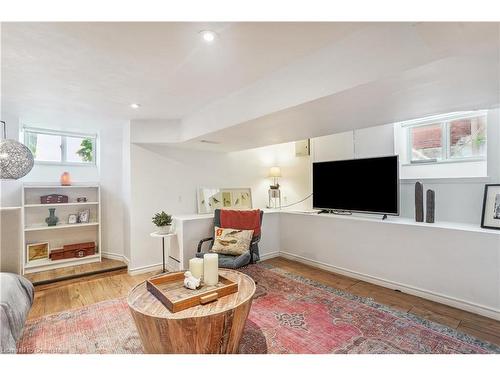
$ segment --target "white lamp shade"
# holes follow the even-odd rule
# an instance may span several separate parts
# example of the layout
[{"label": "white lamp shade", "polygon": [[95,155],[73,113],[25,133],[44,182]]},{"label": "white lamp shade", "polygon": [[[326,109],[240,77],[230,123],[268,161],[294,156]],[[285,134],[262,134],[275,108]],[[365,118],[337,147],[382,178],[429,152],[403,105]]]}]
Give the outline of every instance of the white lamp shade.
[{"label": "white lamp shade", "polygon": [[271,167],[269,171],[269,177],[281,177],[281,172],[280,167],[274,166],[276,167]]},{"label": "white lamp shade", "polygon": [[30,172],[34,164],[34,159],[30,150],[24,145],[12,139],[4,139],[0,141],[0,179],[18,179]]}]

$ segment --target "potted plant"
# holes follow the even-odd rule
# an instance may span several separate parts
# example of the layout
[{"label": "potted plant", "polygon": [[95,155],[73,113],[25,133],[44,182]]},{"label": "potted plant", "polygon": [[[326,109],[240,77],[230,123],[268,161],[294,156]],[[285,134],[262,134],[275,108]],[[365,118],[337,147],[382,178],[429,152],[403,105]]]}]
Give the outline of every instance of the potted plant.
[{"label": "potted plant", "polygon": [[153,216],[152,221],[159,229],[158,232],[160,234],[166,234],[170,233],[172,221],[172,216],[163,211],[158,213],[157,213]]}]

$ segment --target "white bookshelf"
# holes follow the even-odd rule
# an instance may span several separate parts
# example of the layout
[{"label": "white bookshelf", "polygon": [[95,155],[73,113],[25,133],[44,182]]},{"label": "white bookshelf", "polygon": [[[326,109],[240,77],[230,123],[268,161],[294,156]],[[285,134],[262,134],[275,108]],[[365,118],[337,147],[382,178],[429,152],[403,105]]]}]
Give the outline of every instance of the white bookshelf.
[{"label": "white bookshelf", "polygon": [[[71,203],[60,203],[52,204],[52,206],[56,207],[56,208],[60,206],[71,206],[90,205],[97,205],[100,203],[98,202],[75,202]],[[45,207],[48,205],[46,204],[25,204],[24,208],[25,207]]]},{"label": "white bookshelf", "polygon": [[[69,186],[42,183],[40,184],[24,184],[22,194],[22,212],[23,234],[22,265],[23,274],[49,270],[64,267],[101,261],[101,207],[100,186],[96,184],[77,184]],[[83,242],[96,242],[96,254],[84,257],[58,260],[43,259],[27,261],[27,244],[49,242],[49,250],[60,248],[64,245]],[[40,204],[40,196],[49,194],[62,194],[68,196],[68,203]],[[84,209],[88,209],[90,213],[89,223],[68,224],[68,218],[69,214],[75,214]],[[45,222],[45,218],[49,216],[49,208],[56,208],[55,215],[60,219],[56,226],[48,226]],[[86,197],[88,202],[76,202],[77,197]]]}]

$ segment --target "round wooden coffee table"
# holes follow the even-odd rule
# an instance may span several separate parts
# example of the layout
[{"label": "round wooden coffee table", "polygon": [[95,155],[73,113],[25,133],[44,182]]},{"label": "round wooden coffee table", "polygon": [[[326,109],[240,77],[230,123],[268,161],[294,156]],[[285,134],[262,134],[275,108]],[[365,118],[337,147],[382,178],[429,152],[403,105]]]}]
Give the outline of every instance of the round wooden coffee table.
[{"label": "round wooden coffee table", "polygon": [[175,313],[170,312],[160,301],[147,290],[145,282],[140,283],[131,290],[128,296],[128,303],[146,353],[173,353],[184,354],[195,353],[199,354],[208,353],[238,353],[239,344],[255,291],[255,283],[249,276],[237,271],[225,269],[219,269],[220,275],[238,283],[238,292],[229,295],[207,304],[194,307]]}]

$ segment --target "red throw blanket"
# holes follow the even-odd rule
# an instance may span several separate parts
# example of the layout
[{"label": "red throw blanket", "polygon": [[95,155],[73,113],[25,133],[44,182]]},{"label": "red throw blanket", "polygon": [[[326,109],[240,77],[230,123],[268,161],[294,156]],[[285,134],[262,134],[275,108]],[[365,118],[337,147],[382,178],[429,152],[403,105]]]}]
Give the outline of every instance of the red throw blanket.
[{"label": "red throw blanket", "polygon": [[261,212],[259,209],[255,210],[228,210],[222,209],[220,212],[220,222],[222,228],[230,228],[244,230],[254,230],[253,235],[254,237],[260,235],[261,229],[260,216]]}]

